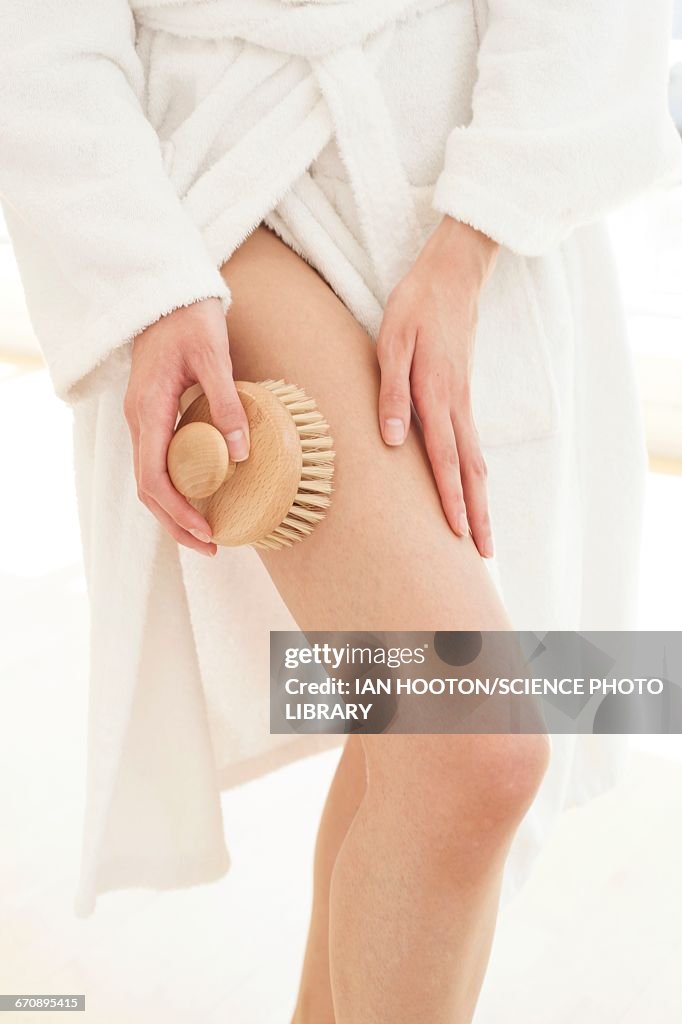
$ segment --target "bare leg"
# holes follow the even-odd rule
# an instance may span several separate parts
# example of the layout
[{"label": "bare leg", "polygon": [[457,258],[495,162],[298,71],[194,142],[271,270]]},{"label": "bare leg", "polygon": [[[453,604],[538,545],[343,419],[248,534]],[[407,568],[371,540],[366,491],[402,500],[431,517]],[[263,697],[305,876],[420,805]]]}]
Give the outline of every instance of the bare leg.
[{"label": "bare leg", "polygon": [[327,797],[320,824],[315,852],[313,904],[301,980],[293,1024],[334,1024],[335,1019],[332,998],[329,965],[329,902],[332,872],[341,846],[362,799],[366,784],[366,764],[360,738],[352,735],[346,743]]},{"label": "bare leg", "polygon": [[427,1021],[431,1024],[464,1024],[472,1019],[490,951],[504,864],[513,835],[535,792],[546,765],[546,749],[543,736],[386,736],[363,738],[369,766],[369,786],[335,863],[330,894],[330,957],[333,998],[337,1024],[382,1024]]},{"label": "bare leg", "polygon": [[[446,523],[418,430],[413,430],[402,448],[388,448],[381,440],[377,423],[378,368],[371,340],[320,277],[266,229],[256,231],[224,268],[235,301],[227,319],[236,378],[287,377],[314,395],[330,423],[338,454],[334,500],[329,516],[305,542],[282,552],[263,554],[263,561],[300,627],[306,630],[398,630],[509,629],[509,623],[487,572],[470,538],[456,538]],[[362,741],[369,769],[367,789],[334,863],[329,906],[331,977],[336,1024],[406,1024],[420,1018],[432,1024],[463,1024],[471,1018],[489,954],[502,869],[512,837],[540,782],[549,752],[544,736],[365,736]],[[317,1019],[300,1017],[301,1024],[318,1024]]]}]

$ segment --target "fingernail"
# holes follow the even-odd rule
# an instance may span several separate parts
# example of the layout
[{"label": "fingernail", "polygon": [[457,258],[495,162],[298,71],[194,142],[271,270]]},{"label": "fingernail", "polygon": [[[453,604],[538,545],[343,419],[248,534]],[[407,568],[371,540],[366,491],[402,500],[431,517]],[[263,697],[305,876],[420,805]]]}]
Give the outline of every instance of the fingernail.
[{"label": "fingernail", "polygon": [[468,527],[467,518],[465,513],[459,513],[457,517],[457,527],[458,533],[462,536],[466,536],[468,533]]},{"label": "fingernail", "polygon": [[228,447],[230,457],[233,461],[238,462],[246,460],[249,454],[249,446],[244,431],[240,429],[231,432],[225,435]]},{"label": "fingernail", "polygon": [[194,529],[190,529],[189,532],[198,540],[204,543],[211,543],[212,539],[211,536],[201,531]]},{"label": "fingernail", "polygon": [[487,558],[492,558],[494,555],[494,548],[492,539],[491,535],[485,538],[483,545],[483,556]]},{"label": "fingernail", "polygon": [[384,440],[391,445],[398,445],[402,443],[405,437],[405,429],[403,421],[398,418],[388,418],[384,420]]}]

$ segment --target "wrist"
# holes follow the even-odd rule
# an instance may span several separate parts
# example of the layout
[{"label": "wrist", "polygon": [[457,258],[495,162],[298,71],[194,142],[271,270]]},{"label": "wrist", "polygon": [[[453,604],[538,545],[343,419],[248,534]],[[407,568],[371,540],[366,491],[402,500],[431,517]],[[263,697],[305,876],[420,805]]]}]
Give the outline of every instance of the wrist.
[{"label": "wrist", "polygon": [[217,297],[210,297],[196,300],[189,303],[181,305],[163,313],[155,320],[150,323],[134,337],[134,345],[152,336],[170,331],[180,334],[201,334],[205,332],[224,327],[225,321],[221,299]]},{"label": "wrist", "polygon": [[481,287],[492,270],[500,245],[487,235],[475,228],[446,214],[443,217],[435,231],[432,239],[443,258],[450,264],[456,265],[460,273],[472,284]]}]

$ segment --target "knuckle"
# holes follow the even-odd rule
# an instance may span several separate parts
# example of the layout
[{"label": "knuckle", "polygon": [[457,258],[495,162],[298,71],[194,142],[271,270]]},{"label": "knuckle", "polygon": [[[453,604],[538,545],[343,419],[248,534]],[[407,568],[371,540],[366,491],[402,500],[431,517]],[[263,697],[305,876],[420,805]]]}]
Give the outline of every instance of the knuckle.
[{"label": "knuckle", "polygon": [[384,315],[391,315],[395,313],[402,300],[402,294],[401,283],[397,283],[390,291],[386,300],[384,311]]},{"label": "knuckle", "polygon": [[449,495],[450,508],[457,514],[461,512],[467,513],[466,502],[461,488],[457,482],[451,489]]},{"label": "knuckle", "polygon": [[467,465],[466,470],[468,474],[476,480],[483,481],[487,479],[488,472],[485,460],[480,452],[475,452],[467,461]]},{"label": "knuckle", "polygon": [[236,394],[234,397],[228,394],[222,394],[210,402],[210,408],[213,419],[217,419],[222,423],[234,423],[241,422],[244,415],[242,406]]},{"label": "knuckle", "polygon": [[188,340],[183,354],[185,366],[198,381],[204,383],[204,390],[207,391],[206,382],[217,384],[232,384],[232,369],[227,344],[221,344],[205,338],[197,338]]},{"label": "knuckle", "polygon": [[450,387],[448,367],[438,358],[431,355],[425,357],[422,352],[421,358],[418,354],[412,366],[411,377],[417,387],[421,390],[428,393],[437,392],[445,397],[450,393]]},{"label": "knuckle", "polygon": [[192,365],[202,365],[209,364],[215,361],[216,355],[216,347],[211,339],[207,337],[202,331],[195,328],[194,330],[189,330],[184,337],[182,346],[184,358]]},{"label": "knuckle", "polygon": [[447,382],[438,375],[416,372],[413,377],[413,393],[416,401],[426,415],[430,412],[440,407],[447,407],[448,401]]},{"label": "knuckle", "polygon": [[386,301],[384,309],[384,323],[396,328],[393,332],[387,332],[395,337],[398,342],[402,341],[400,328],[408,325],[414,318],[414,311],[417,306],[414,290],[409,283],[403,280],[393,287]]},{"label": "knuckle", "polygon": [[386,308],[393,310],[408,304],[413,300],[415,290],[409,278],[402,277],[394,286],[389,293],[386,303]]},{"label": "knuckle", "polygon": [[458,467],[459,463],[457,450],[454,444],[442,443],[438,443],[432,449],[432,459],[438,465],[446,469],[454,469]]},{"label": "knuckle", "polygon": [[158,481],[157,475],[148,470],[142,469],[140,472],[138,483],[138,494],[141,492],[146,498],[153,494]]},{"label": "knuckle", "polygon": [[382,388],[381,395],[381,401],[385,406],[394,405],[402,406],[407,403],[409,399],[409,390],[394,383]]},{"label": "knuckle", "polygon": [[383,331],[377,340],[377,355],[380,362],[390,360],[401,360],[408,349],[408,341],[406,335],[401,331],[397,330]]}]

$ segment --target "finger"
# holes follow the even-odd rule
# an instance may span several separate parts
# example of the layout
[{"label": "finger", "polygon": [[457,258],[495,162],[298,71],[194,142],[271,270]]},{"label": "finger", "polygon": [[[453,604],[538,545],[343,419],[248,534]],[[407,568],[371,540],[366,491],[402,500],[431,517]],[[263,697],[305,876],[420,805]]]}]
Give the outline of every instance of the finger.
[{"label": "finger", "polygon": [[422,425],[425,445],[446,517],[451,528],[458,536],[468,536],[468,525],[463,491],[460,473],[460,466],[454,430],[447,406],[422,401],[416,406]]},{"label": "finger", "polygon": [[199,382],[203,388],[209,404],[210,413],[213,424],[225,437],[230,458],[237,463],[248,458],[250,441],[248,419],[236,389],[232,374],[232,369],[228,353],[226,359],[215,359],[205,371],[203,367]]},{"label": "finger", "polygon": [[146,497],[144,503],[149,510],[159,521],[175,540],[182,545],[212,557],[217,553],[217,547],[215,543],[203,543],[197,539],[189,532],[180,527],[170,515],[152,498]]},{"label": "finger", "polygon": [[157,399],[151,402],[147,400],[140,405],[139,422],[138,464],[137,479],[140,498],[147,504],[150,499],[163,508],[178,526],[204,543],[211,543],[211,529],[205,518],[173,486],[167,471],[167,453],[175,422],[177,403],[177,397],[167,403]]},{"label": "finger", "polygon": [[131,440],[131,444],[135,479],[138,480],[139,453],[139,422],[135,402],[132,393],[127,392],[124,401],[123,409]]},{"label": "finger", "polygon": [[380,428],[383,439],[386,444],[393,446],[402,444],[409,430],[411,413],[410,373],[415,344],[415,338],[410,339],[410,335],[393,330],[385,316],[377,343],[377,355],[381,375],[378,408]]},{"label": "finger", "polygon": [[473,421],[469,415],[463,417],[461,413],[453,415],[453,423],[460,462],[460,473],[470,529],[478,550],[482,557],[491,558],[494,553],[491,524],[489,514],[487,487],[487,469]]}]

